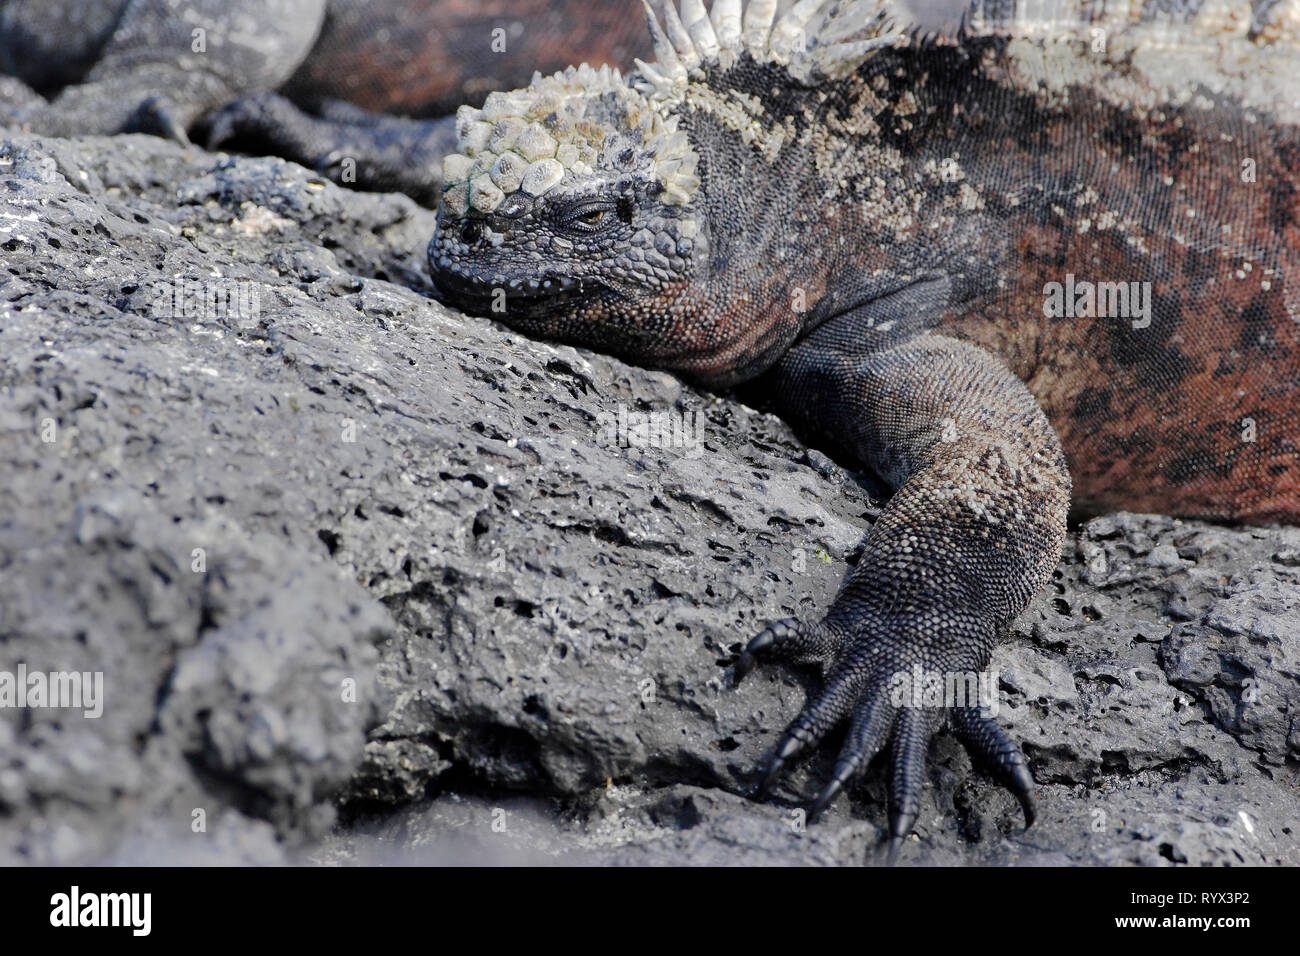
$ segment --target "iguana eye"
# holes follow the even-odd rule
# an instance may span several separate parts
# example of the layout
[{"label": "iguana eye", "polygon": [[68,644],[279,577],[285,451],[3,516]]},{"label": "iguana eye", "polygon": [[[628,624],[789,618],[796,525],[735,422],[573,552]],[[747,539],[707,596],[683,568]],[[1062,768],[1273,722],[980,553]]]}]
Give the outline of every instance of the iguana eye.
[{"label": "iguana eye", "polygon": [[585,203],[570,210],[563,217],[561,224],[568,229],[581,233],[590,233],[599,231],[609,223],[610,213],[614,211],[610,203],[601,201]]}]

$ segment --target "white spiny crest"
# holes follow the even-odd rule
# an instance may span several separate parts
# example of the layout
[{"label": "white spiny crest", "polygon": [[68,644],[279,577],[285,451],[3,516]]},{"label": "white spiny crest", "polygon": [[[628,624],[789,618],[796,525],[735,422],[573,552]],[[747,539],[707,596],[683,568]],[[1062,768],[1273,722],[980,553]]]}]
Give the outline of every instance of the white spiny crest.
[{"label": "white spiny crest", "polygon": [[688,70],[699,65],[701,61],[701,55],[696,49],[693,41],[683,24],[673,3],[669,2],[665,6],[665,23],[667,36],[676,51],[683,66]]},{"label": "white spiny crest", "polygon": [[681,18],[685,25],[688,33],[700,56],[707,60],[716,59],[720,50],[718,37],[702,0],[683,0],[681,8]]},{"label": "white spiny crest", "polygon": [[[670,100],[679,94],[698,67],[716,65],[728,70],[744,51],[757,61],[781,64],[799,81],[842,76],[854,70],[881,47],[918,41],[919,20],[904,0],[714,0],[707,15],[702,0],[681,0],[680,16],[672,0],[666,0],[662,27],[648,0],[644,0],[657,60],[650,65],[637,60],[638,73],[629,78],[657,101]],[[1203,0],[1170,5],[1159,0],[1021,0],[972,3],[958,34],[1026,39],[1045,45],[1082,41],[1097,43],[1100,30],[1122,50],[1152,48],[1192,50],[1248,39],[1259,45],[1300,43],[1300,0],[1278,0],[1253,6],[1246,0]]]},{"label": "white spiny crest", "polygon": [[[776,0],[749,0],[743,14],[742,41],[745,46],[756,59],[762,57],[767,48],[767,40],[775,17],[777,5]],[[670,4],[672,0],[665,0]]]},{"label": "white spiny crest", "polygon": [[742,11],[741,0],[714,0],[711,12],[712,21],[720,48],[733,54],[738,49],[741,35],[741,21]]},{"label": "white spiny crest", "polygon": [[657,60],[651,64],[637,60],[638,74],[631,79],[656,101],[672,100],[684,89],[694,71],[706,64],[729,69],[744,51],[756,61],[783,64],[796,79],[806,81],[816,76],[839,76],[859,66],[874,50],[904,41],[905,35],[896,25],[913,19],[898,0],[799,0],[778,20],[779,0],[714,0],[711,12],[706,14],[703,0],[681,0],[680,15],[672,0],[665,0],[662,27],[648,0],[643,0]]}]

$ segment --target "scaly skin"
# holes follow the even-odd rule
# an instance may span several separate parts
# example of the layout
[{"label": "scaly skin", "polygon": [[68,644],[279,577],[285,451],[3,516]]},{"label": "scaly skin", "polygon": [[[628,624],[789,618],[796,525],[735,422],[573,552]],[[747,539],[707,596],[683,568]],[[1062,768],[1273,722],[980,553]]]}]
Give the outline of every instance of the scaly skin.
[{"label": "scaly skin", "polygon": [[[850,732],[816,810],[886,745],[892,750],[890,858],[916,821],[928,739],[944,723],[1015,792],[1032,820],[1032,778],[1018,746],[968,702],[896,698],[890,681],[919,664],[928,675],[971,674],[986,669],[995,637],[1047,579],[1061,552],[1068,509],[1140,508],[1243,521],[1300,521],[1300,237],[1296,231],[1300,101],[1300,5],[1291,0],[1251,10],[1207,3],[1193,16],[1175,4],[1092,21],[1079,2],[1058,3],[1054,24],[976,9],[955,37],[900,33],[870,0],[801,4],[773,27],[773,2],[718,0],[707,15],[698,0],[650,19],[658,60],[627,77],[579,69],[460,111],[458,152],[445,159],[443,197],[428,257],[440,299],[530,333],[594,347],[719,388],[754,379],[792,421],[853,451],[895,490],[851,576],[822,621],[780,621],[752,640],[734,667],[740,679],[760,655],[822,666],[826,680],[779,742],[764,783],[844,720]],[[1053,287],[1069,279],[1135,284],[1132,309],[1118,317],[1051,317]]]}]

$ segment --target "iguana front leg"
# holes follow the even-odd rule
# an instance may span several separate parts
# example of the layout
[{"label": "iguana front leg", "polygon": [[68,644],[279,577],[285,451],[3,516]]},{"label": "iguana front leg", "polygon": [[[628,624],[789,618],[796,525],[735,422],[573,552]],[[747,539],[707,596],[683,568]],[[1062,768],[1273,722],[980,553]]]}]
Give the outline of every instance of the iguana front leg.
[{"label": "iguana front leg", "polygon": [[365,189],[403,192],[421,203],[434,208],[440,196],[442,158],[456,147],[456,117],[423,120],[373,113],[341,101],[329,100],[321,104],[319,115],[312,116],[281,95],[264,92],[241,97],[205,118],[206,136],[201,137],[209,149],[227,148],[232,144],[247,151],[277,155],[313,168],[337,183]]},{"label": "iguana front leg", "polygon": [[781,621],[753,638],[736,665],[737,679],[754,666],[754,654],[823,666],[826,679],[779,742],[764,779],[764,791],[789,761],[806,752],[840,721],[850,722],[846,740],[831,779],[814,806],[814,815],[884,746],[892,746],[890,861],[917,819],[928,741],[945,722],[977,758],[983,758],[1020,800],[1029,823],[1033,818],[1032,778],[1019,747],[971,701],[926,706],[898,694],[911,686],[915,664],[927,675],[978,675],[987,667],[995,637],[1047,579],[1062,551],[1071,482],[1056,434],[1024,384],[993,356],[976,347],[928,332],[880,351],[859,351],[868,331],[832,321],[786,355],[773,371],[775,390],[790,417],[827,432],[851,448],[896,490],[866,540],[864,554],[822,622]]}]

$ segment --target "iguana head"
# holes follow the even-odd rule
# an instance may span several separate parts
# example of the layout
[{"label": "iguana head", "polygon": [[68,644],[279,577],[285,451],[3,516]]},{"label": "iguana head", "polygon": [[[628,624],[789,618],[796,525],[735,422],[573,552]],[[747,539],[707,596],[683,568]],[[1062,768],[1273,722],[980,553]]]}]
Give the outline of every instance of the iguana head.
[{"label": "iguana head", "polygon": [[[674,369],[715,386],[737,381],[766,368],[798,332],[803,319],[790,313],[788,290],[756,296],[766,233],[779,228],[781,195],[801,187],[772,173],[773,158],[790,139],[791,122],[767,112],[748,90],[784,88],[815,66],[813,57],[792,55],[807,21],[825,0],[805,0],[773,26],[776,0],[753,0],[742,14],[741,0],[716,0],[710,15],[699,0],[684,0],[680,17],[670,1],[665,7],[667,33],[646,5],[658,59],[624,78],[617,70],[576,67],[546,78],[538,75],[527,89],[489,95],[482,109],[462,108],[457,119],[458,150],[443,161],[443,193],[428,256],[438,299],[469,312],[492,317],[528,334],[574,343],[633,359],[637,364]],[[763,222],[746,221],[741,208],[755,211]]]},{"label": "iguana head", "polygon": [[429,247],[430,266],[440,299],[468,311],[491,316],[531,334],[577,341],[603,350],[669,360],[653,351],[669,343],[666,326],[708,255],[707,227],[694,200],[699,190],[698,159],[676,117],[662,112],[614,70],[582,66],[548,77],[536,77],[527,90],[490,94],[481,110],[463,107],[457,117],[459,151],[443,160],[444,184],[437,229]]}]

